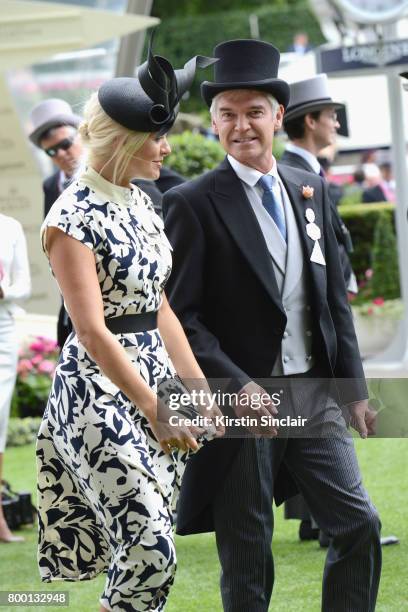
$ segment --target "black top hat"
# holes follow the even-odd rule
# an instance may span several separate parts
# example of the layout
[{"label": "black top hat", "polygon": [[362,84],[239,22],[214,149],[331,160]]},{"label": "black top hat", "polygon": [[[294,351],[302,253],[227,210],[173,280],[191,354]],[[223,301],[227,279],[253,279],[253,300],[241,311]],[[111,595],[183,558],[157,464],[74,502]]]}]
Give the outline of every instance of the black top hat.
[{"label": "black top hat", "polygon": [[263,91],[273,95],[279,103],[286,107],[289,101],[289,85],[284,81],[277,78],[280,56],[278,49],[271,44],[263,41],[239,39],[224,42],[217,45],[214,50],[214,56],[220,60],[215,65],[214,82],[205,81],[201,85],[201,93],[207,105],[211,106],[212,99],[219,93],[233,89],[251,89]]},{"label": "black top hat", "polygon": [[175,70],[167,59],[152,53],[153,33],[149,45],[147,61],[140,66],[137,73],[137,78],[131,77],[117,77],[106,82],[99,88],[98,95],[99,102],[108,116],[121,125],[131,130],[139,132],[157,132],[163,135],[171,128],[176,118],[179,107],[179,101],[191,85],[197,67],[204,68],[218,60],[198,55],[192,58],[185,64],[183,69]]}]

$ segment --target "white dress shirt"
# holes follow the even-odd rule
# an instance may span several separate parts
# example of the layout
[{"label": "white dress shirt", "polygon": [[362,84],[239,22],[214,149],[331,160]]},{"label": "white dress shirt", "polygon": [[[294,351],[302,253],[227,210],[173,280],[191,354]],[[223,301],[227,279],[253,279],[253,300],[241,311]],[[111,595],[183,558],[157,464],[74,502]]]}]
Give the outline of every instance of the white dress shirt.
[{"label": "white dress shirt", "polygon": [[[257,217],[259,217],[258,211],[264,212],[264,207],[262,203],[263,191],[262,187],[257,184],[259,180],[264,174],[257,170],[241,163],[230,155],[227,155],[228,160],[238,177],[242,182],[247,196],[252,206]],[[289,200],[285,188],[278,174],[276,161],[273,157],[273,166],[267,174],[271,175],[274,179],[272,186],[272,191],[276,202],[281,208],[285,215],[285,209],[284,202]],[[267,214],[269,219],[274,223],[268,212]],[[284,242],[283,236],[282,241]]]},{"label": "white dress shirt", "polygon": [[18,221],[11,217],[0,214],[0,284],[3,294],[3,298],[0,298],[0,312],[13,312],[16,308],[16,302],[23,300],[29,297],[31,290],[31,284],[26,242],[23,230],[21,225]]}]

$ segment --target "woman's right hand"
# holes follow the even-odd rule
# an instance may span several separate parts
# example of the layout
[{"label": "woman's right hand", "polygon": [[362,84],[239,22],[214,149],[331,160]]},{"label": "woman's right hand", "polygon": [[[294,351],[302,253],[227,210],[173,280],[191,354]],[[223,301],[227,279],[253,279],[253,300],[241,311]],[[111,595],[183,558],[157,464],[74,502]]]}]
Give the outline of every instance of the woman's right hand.
[{"label": "woman's right hand", "polygon": [[170,454],[174,450],[179,450],[186,451],[190,448],[193,452],[198,450],[199,444],[196,439],[206,431],[202,428],[184,424],[187,418],[180,414],[169,410],[167,406],[160,400],[157,401],[157,416],[153,419],[149,419],[151,429],[162,449],[166,454]]}]

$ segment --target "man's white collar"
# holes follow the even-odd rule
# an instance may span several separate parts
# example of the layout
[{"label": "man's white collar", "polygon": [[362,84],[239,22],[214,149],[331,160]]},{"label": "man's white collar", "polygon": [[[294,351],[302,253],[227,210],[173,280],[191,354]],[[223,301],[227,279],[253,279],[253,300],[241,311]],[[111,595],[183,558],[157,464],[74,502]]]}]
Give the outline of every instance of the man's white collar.
[{"label": "man's white collar", "polygon": [[286,146],[287,151],[298,155],[302,157],[312,168],[315,173],[319,175],[321,167],[317,157],[307,150],[303,148],[298,146],[291,142],[289,142]]},{"label": "man's white collar", "polygon": [[[241,163],[229,154],[228,153],[227,158],[233,169],[239,178],[244,182],[253,188],[257,184],[259,180],[264,174],[257,170],[251,167],[245,165]],[[279,180],[276,161],[273,157],[273,164],[271,170],[265,174],[269,174]]]}]

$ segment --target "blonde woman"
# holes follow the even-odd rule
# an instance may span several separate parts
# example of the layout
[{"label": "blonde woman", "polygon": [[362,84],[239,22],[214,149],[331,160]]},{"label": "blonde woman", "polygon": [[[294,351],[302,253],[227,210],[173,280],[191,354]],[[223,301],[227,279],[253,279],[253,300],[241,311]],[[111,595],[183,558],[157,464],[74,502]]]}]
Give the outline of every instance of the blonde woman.
[{"label": "blonde woman", "polygon": [[204,378],[179,323],[162,292],[171,270],[171,247],[163,231],[163,223],[154,212],[148,197],[129,181],[135,177],[157,179],[165,156],[171,152],[165,134],[175,120],[179,99],[192,81],[197,61],[192,60],[176,74],[167,60],[150,55],[148,62],[139,69],[138,78],[117,78],[107,82],[88,100],[79,132],[89,153],[87,170],[56,200],[42,227],[42,242],[75,328],[63,348],[38,440],[39,515],[40,519],[39,563],[42,580],[85,580],[107,570],[107,579],[99,610],[163,610],[174,576],[176,561],[173,539],[171,509],[188,451],[197,450],[196,430],[181,425],[171,427],[167,420],[158,416],[157,382],[178,375],[185,380]]},{"label": "blonde woman", "polygon": [[29,266],[25,236],[20,223],[12,217],[0,214],[0,543],[10,543],[23,541],[22,537],[13,535],[10,531],[4,516],[1,503],[1,483],[3,458],[6,442],[8,420],[17,371],[17,360],[18,346],[15,331],[14,314],[19,307],[18,302],[27,298],[30,294],[31,287]]}]

